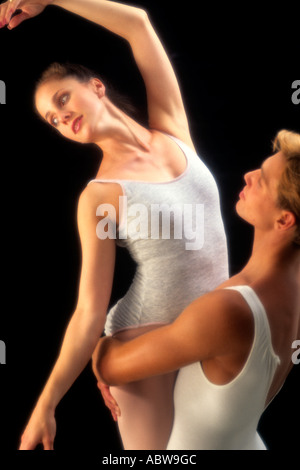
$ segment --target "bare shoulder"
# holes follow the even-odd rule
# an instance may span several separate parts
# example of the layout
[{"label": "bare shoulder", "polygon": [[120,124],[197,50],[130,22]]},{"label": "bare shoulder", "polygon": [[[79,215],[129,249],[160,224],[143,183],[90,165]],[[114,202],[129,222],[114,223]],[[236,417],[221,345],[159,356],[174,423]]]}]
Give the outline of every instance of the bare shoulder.
[{"label": "bare shoulder", "polygon": [[224,289],[217,289],[198,298],[187,307],[177,321],[181,322],[188,325],[195,330],[200,329],[208,332],[209,336],[213,333],[215,340],[222,344],[224,343],[224,337],[228,341],[234,339],[238,344],[251,337],[253,333],[253,326],[254,324],[252,312],[242,296],[237,291]]},{"label": "bare shoulder", "polygon": [[225,317],[232,317],[238,315],[243,315],[248,316],[249,312],[251,313],[250,309],[248,305],[244,299],[238,291],[229,289],[215,289],[215,290],[204,295],[195,300],[191,305],[192,306],[197,309],[203,306],[211,308],[213,312],[216,312],[215,315],[225,315]]},{"label": "bare shoulder", "polygon": [[78,212],[95,209],[101,204],[110,204],[116,207],[119,201],[119,198],[122,194],[122,189],[119,184],[109,182],[109,183],[96,182],[87,185],[81,193],[78,200]]},{"label": "bare shoulder", "polygon": [[215,296],[217,302],[224,304],[225,319],[230,323],[232,328],[236,331],[244,332],[247,337],[250,329],[250,333],[254,325],[254,321],[253,314],[248,304],[242,295],[238,291],[230,289],[223,289],[215,292]]},{"label": "bare shoulder", "polygon": [[93,182],[89,184],[84,188],[79,197],[79,204],[103,203],[109,203],[114,204],[115,199],[116,199],[122,194],[122,190],[119,184],[111,182],[104,182],[98,181],[100,182]]},{"label": "bare shoulder", "polygon": [[122,189],[118,184],[110,183],[97,183],[88,184],[81,193],[78,200],[77,213],[77,219],[79,230],[84,231],[92,226],[94,227],[99,221],[99,216],[96,215],[100,213],[99,209],[101,205],[105,205],[105,209],[116,217],[117,221],[119,217],[119,198],[122,194]]}]

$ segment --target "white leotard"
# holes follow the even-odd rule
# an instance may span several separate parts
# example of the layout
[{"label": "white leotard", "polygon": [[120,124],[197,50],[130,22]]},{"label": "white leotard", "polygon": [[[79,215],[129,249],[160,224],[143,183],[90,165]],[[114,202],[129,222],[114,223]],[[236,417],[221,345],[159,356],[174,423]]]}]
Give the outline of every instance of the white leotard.
[{"label": "white leotard", "polygon": [[[128,180],[93,180],[89,183],[105,183],[114,182],[120,185],[127,200],[127,209],[121,214],[127,216],[127,233],[122,222],[116,237],[116,243],[128,249],[137,266],[133,281],[126,295],[115,304],[109,312],[105,328],[106,335],[128,328],[157,323],[165,323],[173,321],[187,305],[201,295],[214,289],[228,278],[228,262],[226,236],[221,214],[218,188],[212,174],[196,153],[188,146],[176,138],[170,136],[181,149],[186,158],[187,165],[185,170],[179,177],[164,183]],[[169,216],[170,236],[164,232],[163,217],[159,219],[159,231],[151,235],[153,214],[159,207],[167,220]],[[138,220],[139,238],[131,235],[128,229]],[[178,213],[182,215],[182,225],[180,233],[175,234],[176,224],[178,229]],[[177,220],[172,212],[169,208],[177,208]],[[141,212],[136,215],[135,211],[141,204]],[[196,235],[192,241],[191,236],[193,231]],[[197,207],[200,215],[197,220]]]},{"label": "white leotard", "polygon": [[199,362],[180,369],[176,382],[174,394],[175,412],[174,423],[167,450],[265,450],[266,446],[257,432],[258,422],[265,408],[266,399],[276,369],[280,361],[279,357],[275,354],[272,345],[269,324],[265,309],[253,289],[248,286],[238,286],[229,288],[240,292],[253,312],[255,329],[254,338],[248,358],[241,372],[230,383],[223,385],[217,385],[210,382],[205,375]]}]

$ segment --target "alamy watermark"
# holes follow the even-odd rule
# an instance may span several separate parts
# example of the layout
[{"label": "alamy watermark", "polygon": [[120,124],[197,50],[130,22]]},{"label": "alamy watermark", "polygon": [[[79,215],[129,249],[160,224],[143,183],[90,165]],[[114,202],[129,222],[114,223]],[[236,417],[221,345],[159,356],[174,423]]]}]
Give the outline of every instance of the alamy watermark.
[{"label": "alamy watermark", "polygon": [[6,346],[4,342],[5,341],[0,340],[0,364],[6,364]]},{"label": "alamy watermark", "polygon": [[295,80],[292,84],[291,88],[295,90],[292,94],[291,99],[293,104],[297,105],[300,104],[300,80]]},{"label": "alamy watermark", "polygon": [[300,364],[300,340],[294,340],[292,344],[292,349],[296,349],[296,350],[292,355],[292,361],[294,365],[296,365]]},{"label": "alamy watermark", "polygon": [[[169,205],[164,203],[160,204],[151,204],[150,211],[148,206],[140,203],[132,204],[128,207],[127,200],[127,196],[119,196],[119,207],[120,221],[118,235],[118,239],[125,239],[130,238],[131,240],[146,239],[156,240],[159,239],[185,239],[185,250],[200,250],[204,244],[204,204],[175,204]],[[116,212],[115,206],[108,204],[102,204],[97,207],[96,215],[102,218],[97,225],[96,229],[97,237],[102,240],[108,238],[113,239],[117,239]]]},{"label": "alamy watermark", "polygon": [[0,104],[6,104],[6,86],[4,81],[0,80]]}]

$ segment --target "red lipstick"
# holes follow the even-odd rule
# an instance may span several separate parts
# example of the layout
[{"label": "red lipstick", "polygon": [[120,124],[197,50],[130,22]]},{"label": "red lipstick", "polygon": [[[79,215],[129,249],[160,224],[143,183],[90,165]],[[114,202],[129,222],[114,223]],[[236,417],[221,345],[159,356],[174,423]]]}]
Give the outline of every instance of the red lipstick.
[{"label": "red lipstick", "polygon": [[82,115],[74,119],[72,126],[72,129],[75,134],[77,134],[78,133],[80,129],[83,116]]}]

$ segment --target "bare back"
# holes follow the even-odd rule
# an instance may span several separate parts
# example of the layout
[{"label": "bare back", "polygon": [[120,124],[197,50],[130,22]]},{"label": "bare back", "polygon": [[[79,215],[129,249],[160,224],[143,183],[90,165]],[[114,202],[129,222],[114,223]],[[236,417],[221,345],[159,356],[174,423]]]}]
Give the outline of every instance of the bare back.
[{"label": "bare back", "polygon": [[271,285],[263,288],[257,287],[257,292],[265,306],[270,326],[273,346],[275,351],[279,356],[281,360],[274,377],[267,399],[266,405],[268,405],[273,398],[280,390],[293,366],[292,359],[292,344],[294,340],[300,337],[300,288],[296,281],[288,283],[279,280]]}]

